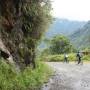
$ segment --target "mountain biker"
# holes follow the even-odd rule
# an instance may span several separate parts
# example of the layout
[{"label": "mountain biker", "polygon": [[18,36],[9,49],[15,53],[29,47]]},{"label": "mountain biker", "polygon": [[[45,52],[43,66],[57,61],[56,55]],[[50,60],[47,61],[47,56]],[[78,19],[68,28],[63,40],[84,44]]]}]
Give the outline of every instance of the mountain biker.
[{"label": "mountain biker", "polygon": [[68,63],[69,62],[68,59],[68,55],[66,54],[64,54],[64,62]]},{"label": "mountain biker", "polygon": [[77,52],[77,53],[76,57],[77,55],[78,64],[80,64],[82,60],[81,57],[82,59],[82,53],[81,52]]}]

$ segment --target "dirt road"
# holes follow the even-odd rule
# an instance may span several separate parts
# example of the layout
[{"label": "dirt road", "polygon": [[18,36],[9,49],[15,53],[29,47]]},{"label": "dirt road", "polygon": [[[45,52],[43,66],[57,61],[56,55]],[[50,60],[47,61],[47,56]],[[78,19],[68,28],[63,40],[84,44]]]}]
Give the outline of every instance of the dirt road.
[{"label": "dirt road", "polygon": [[51,78],[47,84],[43,85],[42,90],[90,90],[90,64],[79,65],[71,64],[67,64],[52,62],[53,63],[49,62],[51,63],[46,63],[53,68],[55,72],[55,73]]}]

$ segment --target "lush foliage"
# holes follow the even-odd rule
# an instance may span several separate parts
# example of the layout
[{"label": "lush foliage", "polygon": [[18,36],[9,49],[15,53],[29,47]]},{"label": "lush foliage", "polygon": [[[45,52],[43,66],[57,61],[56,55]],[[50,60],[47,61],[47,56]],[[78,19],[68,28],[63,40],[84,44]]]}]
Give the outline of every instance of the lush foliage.
[{"label": "lush foliage", "polygon": [[83,58],[83,60],[90,61],[90,55],[85,55]]},{"label": "lush foliage", "polygon": [[50,49],[51,54],[57,54],[68,53],[72,51],[72,45],[70,43],[69,39],[67,37],[60,35],[58,36],[56,36],[51,40]]},{"label": "lush foliage", "polygon": [[0,60],[0,90],[38,90],[38,89],[40,90],[40,86],[45,82],[46,82],[49,76],[51,75],[52,71],[49,67],[41,62],[37,63],[37,69],[32,70],[32,69],[29,68],[31,67],[28,67],[23,71],[19,73],[15,72],[14,68],[13,67],[2,60]]},{"label": "lush foliage", "polygon": [[[42,57],[44,61],[55,62],[63,62],[64,60],[64,55],[62,54],[58,54],[60,55],[52,55],[44,56]],[[72,54],[68,54],[68,60],[71,61],[77,61],[76,53],[70,53]],[[85,61],[90,61],[90,55],[83,55],[82,60]]]},{"label": "lush foliage", "polygon": [[27,66],[32,63],[33,65],[34,68],[35,66],[35,52],[37,45],[37,44],[40,40],[42,36],[47,28],[51,21],[51,14],[50,16],[51,5],[49,0],[17,0],[0,0],[0,37],[8,50],[13,57],[14,61],[20,66],[23,64],[25,64]]}]

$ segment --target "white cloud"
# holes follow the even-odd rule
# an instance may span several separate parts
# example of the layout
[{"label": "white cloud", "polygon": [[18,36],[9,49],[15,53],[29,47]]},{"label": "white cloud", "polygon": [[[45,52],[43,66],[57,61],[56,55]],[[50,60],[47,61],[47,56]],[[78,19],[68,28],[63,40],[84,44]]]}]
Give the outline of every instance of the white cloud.
[{"label": "white cloud", "polygon": [[85,21],[90,20],[90,0],[53,0],[52,6],[53,8],[53,14],[55,17],[66,18],[74,20],[87,20]]}]

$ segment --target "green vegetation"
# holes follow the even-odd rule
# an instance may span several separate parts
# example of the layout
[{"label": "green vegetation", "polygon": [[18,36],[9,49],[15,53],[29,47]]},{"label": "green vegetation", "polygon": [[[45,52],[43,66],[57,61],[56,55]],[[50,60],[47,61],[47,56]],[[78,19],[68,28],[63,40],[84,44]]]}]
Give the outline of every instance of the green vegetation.
[{"label": "green vegetation", "polygon": [[85,55],[83,58],[83,60],[88,61],[90,61],[90,55]]},{"label": "green vegetation", "polygon": [[[48,78],[50,74],[51,76],[52,71],[49,67],[42,62],[36,62],[36,54],[37,47],[40,42],[42,37],[49,26],[52,20],[51,12],[50,12],[52,9],[50,0],[0,0],[0,58],[5,58],[0,60],[0,90],[35,90],[40,89],[40,87]],[[55,36],[50,42],[50,44],[48,48],[46,48],[42,54],[44,55],[43,58],[43,60],[50,61],[62,61],[63,59],[63,53],[70,53],[74,50],[68,38],[61,35],[59,36]],[[76,60],[75,54],[69,54],[69,59],[72,61]],[[87,57],[88,56],[82,58],[85,60],[89,60],[89,56]],[[15,63],[11,65],[10,61]],[[9,57],[11,57],[12,60],[11,61]],[[18,66],[18,71],[16,70],[17,68]],[[48,42],[48,40],[45,41]],[[34,69],[32,69],[33,66]]]},{"label": "green vegetation", "polygon": [[44,55],[51,55],[49,54],[53,55],[58,54],[70,53],[76,51],[70,42],[70,40],[66,37],[62,35],[58,35],[54,36],[51,40],[49,39],[47,39],[43,42],[46,43],[47,47],[41,52],[41,56]]},{"label": "green vegetation", "polygon": [[56,35],[58,36],[53,37],[52,41],[51,39],[50,50],[51,54],[59,54],[68,53],[72,51],[72,45],[70,43],[69,39],[67,37],[60,35]]},{"label": "green vegetation", "polygon": [[75,32],[71,35],[70,34],[70,39],[75,47],[79,49],[90,48],[90,21],[88,21],[84,26]]},{"label": "green vegetation", "polygon": [[[78,49],[79,48],[75,49],[67,37],[60,35],[56,35],[56,36],[51,39],[52,40],[48,40],[46,39],[45,41],[47,45],[47,48],[46,48],[42,51],[40,57],[41,55],[41,58],[45,61],[56,62],[60,62],[64,60],[64,53],[67,53],[69,55],[68,60],[71,61],[76,61],[77,59],[76,54],[78,50]],[[90,59],[90,48],[88,47],[86,48],[85,48],[81,50],[80,51],[84,54],[82,58],[82,60],[87,61],[89,61]]]},{"label": "green vegetation", "polygon": [[16,62],[19,67],[22,68],[22,65],[27,66],[30,64],[35,68],[35,60],[36,50],[37,46],[41,39],[43,35],[47,29],[52,20],[51,13],[50,15],[51,8],[51,4],[50,0],[18,0],[0,0],[0,38],[4,44],[6,48],[9,52],[10,54],[13,58],[14,62]]},{"label": "green vegetation", "polygon": [[49,76],[51,75],[52,71],[49,67],[42,62],[37,62],[37,66],[36,66],[37,68],[33,70],[29,67],[25,68],[24,71],[20,72],[17,73],[11,65],[7,64],[4,60],[0,60],[0,90],[40,90],[40,86],[45,82],[47,81]]},{"label": "green vegetation", "polygon": [[[45,61],[54,62],[62,62],[64,59],[64,54],[56,54],[58,55],[53,55],[43,56],[43,57]],[[69,57],[67,58],[71,61],[75,61],[76,59],[76,58],[75,54],[68,54]]]},{"label": "green vegetation", "polygon": [[[44,56],[42,57],[44,61],[55,62],[62,62],[64,59],[64,55],[63,54],[60,54],[56,55],[52,55]],[[72,54],[68,54],[68,60],[71,61],[76,61],[77,60],[76,55],[76,53],[70,53]],[[85,61],[90,61],[90,55],[83,55],[82,60]]]},{"label": "green vegetation", "polygon": [[[52,20],[51,12],[50,12],[52,8],[51,9],[51,4],[50,0],[0,0],[0,58],[4,58],[1,60],[0,61],[0,90],[34,90],[40,87],[48,78],[48,77],[51,73],[51,71],[48,66],[40,62],[39,63],[35,61],[36,59],[36,49],[38,45],[39,41],[40,42],[43,35],[49,26]],[[17,68],[18,66],[18,70],[16,70]],[[31,68],[33,67],[34,69]]]}]

